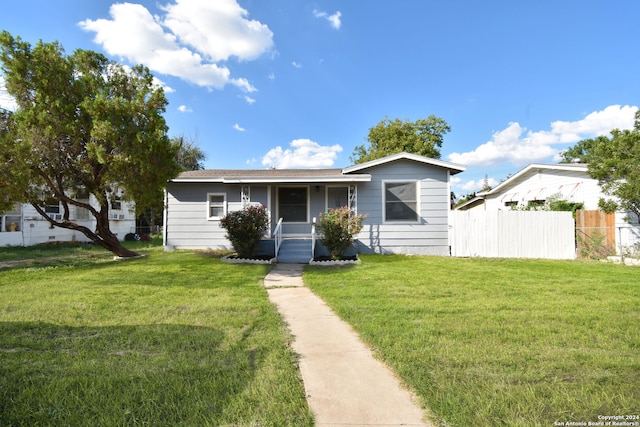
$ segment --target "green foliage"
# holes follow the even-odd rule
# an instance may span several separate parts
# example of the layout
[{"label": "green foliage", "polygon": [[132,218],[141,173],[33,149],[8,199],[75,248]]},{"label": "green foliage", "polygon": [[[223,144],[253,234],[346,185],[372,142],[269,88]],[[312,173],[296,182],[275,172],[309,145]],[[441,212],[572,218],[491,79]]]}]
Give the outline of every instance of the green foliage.
[{"label": "green foliage", "polygon": [[[17,110],[11,114],[3,113],[0,135],[0,180],[6,187],[3,192],[4,204],[27,201],[53,225],[80,231],[95,242],[121,256],[136,255],[121,246],[109,228],[109,201],[117,195],[136,202],[136,209],[140,212],[157,201],[167,181],[179,172],[175,159],[176,151],[166,135],[167,127],[163,116],[167,103],[163,90],[155,85],[148,69],[142,66],[126,68],[93,51],[79,50],[68,56],[60,44],[40,42],[34,46],[3,31],[0,35],[0,60],[7,90],[16,100]],[[86,208],[96,220],[96,229],[91,229],[72,221],[72,207]],[[64,219],[59,221],[48,218],[42,208],[46,199],[60,202]],[[76,196],[89,193],[101,204],[97,209]]]},{"label": "green foliage", "polygon": [[358,234],[362,230],[363,220],[367,217],[363,215],[353,215],[347,206],[330,210],[320,215],[317,225],[318,231],[321,235],[320,241],[324,244],[329,251],[332,259],[339,259],[344,251],[353,244],[353,236]]},{"label": "green foliage", "polygon": [[262,205],[252,205],[240,210],[227,213],[220,221],[220,225],[227,231],[226,237],[231,243],[239,258],[250,258],[253,254],[254,249],[267,230],[269,225],[269,217],[266,207]]},{"label": "green foliage", "polygon": [[[29,177],[27,172],[28,168],[24,160],[28,151],[28,145],[16,141],[15,128],[15,121],[12,112],[0,108],[0,187],[3,191],[0,195],[0,213],[11,210],[15,204],[26,201],[23,192],[19,189],[28,185]],[[4,149],[7,141],[15,141],[14,150],[8,150]],[[6,165],[13,165],[11,169],[4,166]]]},{"label": "green foliage", "polygon": [[598,205],[599,209],[607,213],[614,213],[618,210],[619,206],[619,204],[613,200],[600,198],[598,202]]},{"label": "green foliage", "polygon": [[[204,169],[204,162],[206,155],[197,145],[195,139],[188,139],[183,136],[171,138],[170,143],[172,147],[172,151],[175,151],[175,160],[181,171],[200,170]],[[151,205],[147,207],[144,211],[138,210],[140,223],[145,224],[151,228],[154,228],[156,224],[162,224],[163,218],[163,204],[164,194],[158,191],[156,198]]]},{"label": "green foliage", "polygon": [[177,137],[173,137],[170,142],[176,152],[176,161],[183,171],[187,171],[200,170],[204,169],[204,161],[206,158],[206,154],[199,148],[194,140],[190,140],[182,136]]},{"label": "green foliage", "polygon": [[640,109],[636,114],[634,130],[621,130],[615,129],[611,131],[611,137],[602,136],[592,139],[583,140],[563,153],[563,160],[568,162],[578,158],[583,162],[588,163],[588,170],[591,177],[598,180],[604,193],[619,200],[618,206],[614,207],[613,202],[605,202],[605,206],[610,210],[627,209],[640,216]]},{"label": "green foliage", "polygon": [[575,219],[575,213],[576,211],[584,208],[584,203],[580,202],[571,202],[563,199],[561,193],[556,193],[556,194],[549,196],[549,198],[542,203],[530,203],[526,205],[511,206],[511,210],[528,211],[567,211],[572,212]]},{"label": "green foliage", "polygon": [[443,136],[451,130],[444,119],[431,115],[425,119],[420,119],[413,122],[408,120],[402,121],[398,118],[391,120],[387,117],[369,130],[368,138],[369,146],[365,147],[364,145],[356,146],[350,160],[355,163],[361,163],[401,152],[406,152],[436,159],[441,157],[440,150],[443,140]]}]

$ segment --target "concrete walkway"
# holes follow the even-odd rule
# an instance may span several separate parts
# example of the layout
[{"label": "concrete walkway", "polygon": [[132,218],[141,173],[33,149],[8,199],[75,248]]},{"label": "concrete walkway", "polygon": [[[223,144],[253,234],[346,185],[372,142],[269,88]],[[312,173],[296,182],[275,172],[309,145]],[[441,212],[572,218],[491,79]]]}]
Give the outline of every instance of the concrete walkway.
[{"label": "concrete walkway", "polygon": [[412,395],[402,387],[392,372],[380,362],[373,358],[371,351],[363,344],[350,326],[338,318],[324,302],[303,285],[301,274],[304,266],[297,264],[277,264],[264,280],[269,296],[287,323],[294,338],[293,348],[300,356],[299,364],[309,405],[315,416],[316,426],[431,426],[423,419],[424,413],[414,402]]}]

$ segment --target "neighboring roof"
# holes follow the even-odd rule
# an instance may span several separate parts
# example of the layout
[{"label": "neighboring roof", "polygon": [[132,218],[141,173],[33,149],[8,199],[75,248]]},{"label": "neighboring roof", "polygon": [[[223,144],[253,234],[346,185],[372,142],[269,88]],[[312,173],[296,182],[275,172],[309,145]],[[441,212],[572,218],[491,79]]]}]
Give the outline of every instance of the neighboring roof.
[{"label": "neighboring roof", "polygon": [[454,210],[466,210],[484,203],[485,199],[484,197],[477,197],[477,196],[455,207]]},{"label": "neighboring roof", "polygon": [[399,153],[348,167],[342,170],[346,174],[347,174],[398,160],[403,159],[410,160],[430,165],[444,168],[450,170],[452,175],[462,172],[466,170],[466,166],[454,163],[439,160],[405,152]]},{"label": "neighboring roof", "polygon": [[568,164],[531,164],[526,167],[504,181],[492,189],[487,191],[477,193],[477,197],[484,197],[499,193],[515,185],[531,174],[546,170],[549,171],[578,171],[586,174],[588,169],[588,164],[566,163]]},{"label": "neighboring roof", "polygon": [[254,170],[205,170],[187,171],[182,173],[171,182],[208,182],[231,183],[274,183],[329,182],[367,182],[371,180],[371,176],[367,174],[358,174],[345,176],[340,169],[276,169]]},{"label": "neighboring roof", "polygon": [[364,173],[353,173],[369,168],[401,159],[411,160],[425,164],[449,169],[453,175],[463,171],[467,168],[461,165],[442,161],[408,153],[399,153],[393,155],[341,169],[337,168],[327,169],[275,169],[253,170],[200,170],[183,172],[170,182],[203,182],[236,183],[244,184],[249,183],[285,183],[342,182],[371,182],[371,175]]}]

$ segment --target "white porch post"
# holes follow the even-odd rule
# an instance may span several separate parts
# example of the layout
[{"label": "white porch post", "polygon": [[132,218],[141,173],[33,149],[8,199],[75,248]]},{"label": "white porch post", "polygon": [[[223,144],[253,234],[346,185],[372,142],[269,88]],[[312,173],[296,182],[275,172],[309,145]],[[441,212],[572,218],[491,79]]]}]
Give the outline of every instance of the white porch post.
[{"label": "white porch post", "polygon": [[241,188],[241,199],[243,208],[247,207],[250,203],[250,186],[245,186],[244,184]]},{"label": "white porch post", "polygon": [[271,210],[272,187],[271,185],[267,185],[267,204],[266,204],[268,215],[269,221],[269,225],[268,236],[270,237],[272,233],[273,229],[273,216]]},{"label": "white porch post", "polygon": [[350,184],[348,188],[349,209],[353,215],[357,215],[357,185],[353,184]]}]

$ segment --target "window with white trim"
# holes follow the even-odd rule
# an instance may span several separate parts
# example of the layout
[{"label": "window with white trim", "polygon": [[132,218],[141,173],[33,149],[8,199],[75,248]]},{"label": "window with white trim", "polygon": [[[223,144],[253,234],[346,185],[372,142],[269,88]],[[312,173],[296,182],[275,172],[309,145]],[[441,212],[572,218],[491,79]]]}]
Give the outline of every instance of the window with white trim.
[{"label": "window with white trim", "polygon": [[58,200],[52,197],[50,197],[45,199],[43,209],[47,214],[60,214],[61,210],[60,205]]},{"label": "window with white trim", "polygon": [[416,181],[402,182],[395,182],[383,182],[384,190],[384,218],[385,222],[418,222],[418,193]]},{"label": "window with white trim", "polygon": [[15,207],[14,209],[0,214],[0,232],[14,232],[21,231],[21,225],[22,215],[19,207]]},{"label": "window with white trim", "polygon": [[208,219],[220,219],[226,215],[227,206],[226,201],[226,194],[222,193],[208,193]]},{"label": "window with white trim", "polygon": [[116,196],[111,199],[110,204],[111,210],[122,210],[122,199],[120,196]]}]

